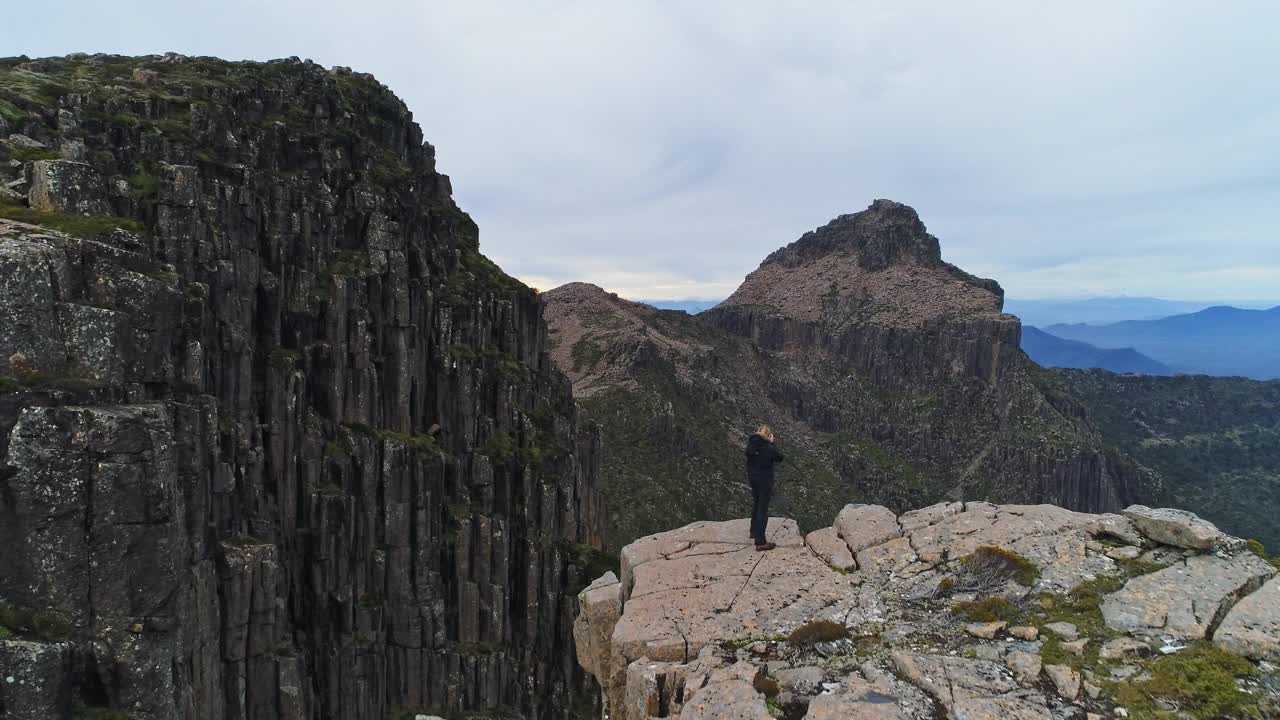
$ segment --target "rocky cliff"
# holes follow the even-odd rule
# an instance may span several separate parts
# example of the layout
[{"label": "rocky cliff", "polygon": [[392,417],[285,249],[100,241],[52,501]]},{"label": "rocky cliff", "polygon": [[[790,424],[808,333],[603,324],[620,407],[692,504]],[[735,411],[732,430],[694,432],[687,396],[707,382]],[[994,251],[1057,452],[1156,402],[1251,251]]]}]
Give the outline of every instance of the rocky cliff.
[{"label": "rocky cliff", "polygon": [[602,682],[611,720],[734,718],[1036,720],[1123,718],[1280,718],[1280,559],[1267,560],[1211,524],[1183,511],[1131,506],[1119,514],[1085,514],[1056,507],[952,502],[896,515],[883,506],[847,505],[829,526],[803,536],[790,519],[773,518],[769,532],[778,549],[758,553],[747,538],[747,520],[703,522],[639,539],[621,551],[621,577],[607,573],[583,591],[575,629],[579,662]]},{"label": "rocky cliff", "polygon": [[1162,377],[1119,375],[1097,370],[1058,370],[1073,396],[1082,402],[1110,442],[1142,464],[1160,473],[1164,481],[1159,503],[1194,509],[1230,533],[1262,542],[1269,548],[1280,549],[1280,412],[1280,381],[1257,381],[1239,377],[1180,376]]},{"label": "rocky cliff", "polygon": [[0,258],[0,569],[0,717],[21,720],[78,717],[383,720],[422,712],[561,717],[592,711],[596,692],[574,663],[571,625],[591,548],[603,534],[596,433],[577,418],[569,384],[548,360],[540,299],[479,254],[477,226],[452,202],[450,185],[403,103],[369,76],[292,59],[262,64],[171,56],[138,58],[102,56],[0,61]]},{"label": "rocky cliff", "polygon": [[1109,511],[1149,498],[1159,487],[1159,477],[1111,448],[1058,376],[1030,362],[1019,348],[1020,321],[1001,312],[1002,291],[994,281],[978,279],[941,260],[940,246],[910,207],[881,199],[862,212],[842,216],[769,256],[730,298],[713,310],[694,316],[627,302],[590,285],[572,284],[546,293],[554,361],[574,382],[575,393],[602,428],[611,517],[609,543],[615,549],[637,537],[684,522],[746,515],[751,502],[740,460],[743,438],[760,421],[774,425],[789,460],[782,466],[776,508],[810,530],[828,523],[831,510],[851,498],[904,510],[945,499],[1058,504],[1075,510]]}]

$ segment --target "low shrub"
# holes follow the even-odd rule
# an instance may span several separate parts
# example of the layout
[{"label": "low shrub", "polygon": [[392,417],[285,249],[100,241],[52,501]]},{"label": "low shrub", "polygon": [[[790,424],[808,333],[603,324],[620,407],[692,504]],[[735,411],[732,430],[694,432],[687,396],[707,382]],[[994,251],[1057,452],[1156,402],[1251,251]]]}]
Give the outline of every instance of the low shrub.
[{"label": "low shrub", "polygon": [[991,574],[1030,587],[1040,578],[1040,570],[1034,563],[1018,554],[1000,547],[988,546],[980,546],[969,555],[962,558],[961,563],[966,572],[974,575]]},{"label": "low shrub", "polygon": [[818,619],[802,625],[791,632],[786,641],[793,645],[810,645],[820,642],[828,642],[850,638],[849,629],[842,624],[828,619]]},{"label": "low shrub", "polygon": [[1004,597],[992,596],[976,600],[957,603],[952,607],[952,611],[957,614],[963,615],[973,622],[992,622],[1000,620],[1013,621],[1019,614],[1017,608]]},{"label": "low shrub", "polygon": [[1257,697],[1239,690],[1237,679],[1254,674],[1257,670],[1248,661],[1218,648],[1207,642],[1198,642],[1179,652],[1152,660],[1147,669],[1151,677],[1144,681],[1114,684],[1112,691],[1117,703],[1129,709],[1132,717],[1153,717],[1164,716],[1156,700],[1178,707],[1178,717],[1208,720],[1215,718],[1261,718]]}]

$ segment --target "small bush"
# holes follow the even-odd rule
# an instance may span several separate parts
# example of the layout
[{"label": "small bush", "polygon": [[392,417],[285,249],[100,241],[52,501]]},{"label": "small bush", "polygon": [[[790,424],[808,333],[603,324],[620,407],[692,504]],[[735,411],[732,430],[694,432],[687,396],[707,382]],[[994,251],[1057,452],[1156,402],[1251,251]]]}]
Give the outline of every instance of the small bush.
[{"label": "small bush", "polygon": [[1033,586],[1040,576],[1040,570],[1034,563],[1019,555],[1003,548],[990,546],[981,546],[960,560],[963,571],[973,579],[987,579],[997,583],[1010,580],[1027,587]]},{"label": "small bush", "polygon": [[826,619],[818,619],[805,624],[792,631],[787,639],[788,643],[799,646],[810,645],[820,642],[828,642],[850,638],[849,629],[842,624]]},{"label": "small bush", "polygon": [[977,600],[957,603],[952,609],[954,613],[963,615],[974,622],[993,622],[999,620],[1009,621],[1015,619],[1019,613],[1013,604],[1003,597],[993,596]]}]

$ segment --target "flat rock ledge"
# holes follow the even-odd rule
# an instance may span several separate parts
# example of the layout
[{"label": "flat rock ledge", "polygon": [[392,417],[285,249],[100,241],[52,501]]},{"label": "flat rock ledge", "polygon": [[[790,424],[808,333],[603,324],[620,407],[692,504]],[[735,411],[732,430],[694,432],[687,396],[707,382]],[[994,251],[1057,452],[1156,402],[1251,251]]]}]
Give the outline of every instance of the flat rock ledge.
[{"label": "flat rock ledge", "polygon": [[[952,718],[958,720],[1029,720],[1124,716],[1090,669],[1040,657],[1049,642],[1059,658],[1063,652],[1106,658],[1114,683],[1143,678],[1141,663],[1199,640],[1264,664],[1280,662],[1280,581],[1273,566],[1190,512],[1134,506],[1121,514],[1081,514],[1050,505],[1025,506],[953,501],[898,515],[881,506],[849,505],[838,512],[831,526],[802,535],[794,520],[772,518],[769,536],[778,549],[757,553],[748,536],[748,521],[702,522],[639,539],[622,550],[619,577],[609,572],[580,593],[575,632],[578,661],[601,685],[606,716],[614,720],[661,718]],[[1041,609],[1084,585],[1106,588],[1095,611],[1101,623],[1071,626]],[[999,548],[1031,563],[1034,573],[990,574],[970,559],[978,548]],[[1018,622],[964,615],[976,600],[1017,610]]]}]

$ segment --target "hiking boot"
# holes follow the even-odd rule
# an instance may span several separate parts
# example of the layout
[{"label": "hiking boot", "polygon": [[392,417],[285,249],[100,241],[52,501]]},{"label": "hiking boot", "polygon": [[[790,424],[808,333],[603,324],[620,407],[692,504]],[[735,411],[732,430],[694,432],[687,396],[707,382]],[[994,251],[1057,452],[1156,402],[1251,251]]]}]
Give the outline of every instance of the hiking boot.
[{"label": "hiking boot", "polygon": [[777,545],[771,542],[767,542],[763,544],[757,544],[755,547],[756,550],[761,552],[776,549]]}]

